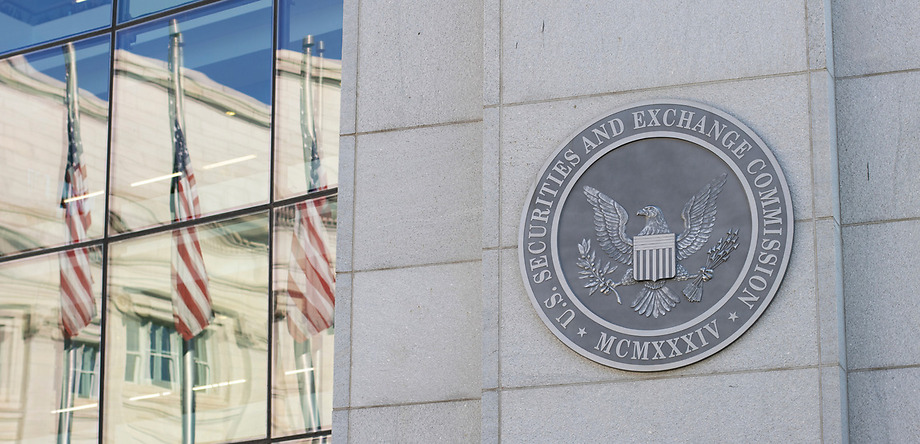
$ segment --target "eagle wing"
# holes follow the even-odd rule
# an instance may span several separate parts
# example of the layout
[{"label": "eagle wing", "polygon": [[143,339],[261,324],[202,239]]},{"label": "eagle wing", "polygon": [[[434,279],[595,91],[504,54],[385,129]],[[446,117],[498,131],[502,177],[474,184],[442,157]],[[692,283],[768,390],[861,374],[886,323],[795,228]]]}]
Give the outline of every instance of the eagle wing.
[{"label": "eagle wing", "polygon": [[626,265],[632,265],[632,256],[633,242],[625,235],[625,229],[628,218],[628,214],[622,206],[610,197],[589,186],[585,186],[584,191],[588,201],[594,209],[594,223],[597,239],[602,250],[610,257]]},{"label": "eagle wing", "polygon": [[705,186],[686,203],[682,212],[685,229],[677,239],[677,260],[685,259],[698,251],[708,241],[716,219],[716,200],[726,181],[727,175],[723,174]]}]

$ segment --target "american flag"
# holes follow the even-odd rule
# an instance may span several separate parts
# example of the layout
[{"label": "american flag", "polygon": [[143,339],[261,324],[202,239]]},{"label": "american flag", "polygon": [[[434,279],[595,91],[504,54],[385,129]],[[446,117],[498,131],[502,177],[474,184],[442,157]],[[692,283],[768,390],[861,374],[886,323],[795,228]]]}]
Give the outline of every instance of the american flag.
[{"label": "american flag", "polygon": [[320,199],[295,204],[293,233],[288,277],[287,292],[290,297],[287,318],[289,331],[296,341],[302,342],[331,326],[333,321],[335,300],[334,291],[335,278],[333,273],[329,254],[326,247],[325,231],[319,211],[325,199]]},{"label": "american flag", "polygon": [[[314,335],[330,327],[333,323],[335,298],[334,293],[335,280],[330,257],[326,245],[326,234],[319,211],[325,202],[324,198],[295,204],[294,227],[288,273],[287,294],[291,297],[286,301],[288,330],[296,341],[304,342]],[[301,70],[304,81],[301,86],[301,129],[304,154],[308,177],[308,191],[324,189],[326,181],[321,169],[313,109],[312,81],[312,69],[311,65],[313,40],[312,36],[307,36],[303,42],[304,55]]]},{"label": "american flag", "polygon": [[[77,243],[87,240],[86,233],[91,224],[91,216],[86,198],[87,188],[85,183],[86,169],[82,162],[82,144],[79,133],[76,72],[72,45],[68,44],[64,48],[66,64],[66,92],[65,99],[68,110],[67,126],[68,150],[61,205],[63,209],[68,243]],[[91,322],[96,313],[87,248],[79,248],[62,252],[60,258],[61,315],[65,336],[69,338],[77,336],[80,330]]]},{"label": "american flag", "polygon": [[[213,316],[208,288],[208,279],[197,234],[196,226],[174,230],[172,234],[173,249],[172,270],[172,297],[174,316],[176,329],[185,340],[190,340],[206,328]],[[174,139],[174,160],[170,207],[174,222],[190,220],[200,216],[200,207],[195,178],[181,125],[177,116],[173,121]]]}]

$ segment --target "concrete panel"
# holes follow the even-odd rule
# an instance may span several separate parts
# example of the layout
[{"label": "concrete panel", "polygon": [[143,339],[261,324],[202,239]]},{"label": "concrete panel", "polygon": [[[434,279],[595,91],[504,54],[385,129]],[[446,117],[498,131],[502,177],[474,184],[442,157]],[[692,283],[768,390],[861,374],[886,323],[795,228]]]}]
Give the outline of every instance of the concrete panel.
[{"label": "concrete panel", "polygon": [[882,2],[860,1],[838,1],[834,2],[833,14],[834,44],[837,76],[846,76],[920,68],[920,37],[916,25],[920,19],[920,11],[915,0],[893,0]]},{"label": "concrete panel", "polygon": [[920,242],[920,221],[913,220],[868,225],[844,227],[843,232],[845,278],[844,282],[846,323],[847,359],[849,370],[904,365],[914,365],[920,363],[920,343],[915,339],[909,326],[920,325],[920,306],[916,300],[917,288],[920,288],[920,274],[913,272],[917,255],[917,246]]},{"label": "concrete panel", "polygon": [[584,2],[578,5],[550,0],[512,0],[503,2],[502,94],[504,103],[512,103],[689,83],[803,71],[806,67],[806,13],[803,3],[778,0],[732,3],[715,0],[692,2],[666,2],[653,7],[641,0],[620,1],[614,6],[599,0]]},{"label": "concrete panel", "polygon": [[483,112],[483,139],[482,194],[483,203],[482,214],[482,248],[493,248],[499,246],[500,182],[500,159],[499,155],[500,133],[500,108],[485,108]]},{"label": "concrete panel", "polygon": [[482,389],[498,388],[499,364],[499,327],[500,297],[500,275],[499,250],[485,250],[482,257],[482,343]]},{"label": "concrete panel", "polygon": [[833,57],[832,26],[831,13],[832,9],[831,0],[807,0],[806,2],[808,25],[808,37],[809,69],[820,69],[824,68],[833,73]]},{"label": "concrete panel", "polygon": [[480,437],[480,401],[471,401],[451,402],[357,409],[351,411],[351,429],[348,435],[353,443],[465,443],[474,442]]},{"label": "concrete panel", "polygon": [[809,222],[796,223],[792,258],[780,290],[769,307],[753,327],[728,347],[713,356],[692,365],[671,371],[651,373],[627,372],[604,367],[577,354],[559,341],[549,330],[538,316],[524,289],[519,270],[517,250],[513,249],[502,250],[502,315],[500,333],[501,383],[503,387],[519,387],[588,382],[654,378],[673,374],[686,375],[698,375],[722,372],[801,367],[818,364],[818,323],[816,319],[816,310],[813,224]]},{"label": "concrete panel", "polygon": [[481,1],[471,0],[443,2],[433,2],[421,0],[365,1],[360,3],[360,34],[357,131],[362,132],[448,122],[465,121],[481,118],[483,86],[482,50],[482,28],[483,14]]},{"label": "concrete panel", "polygon": [[354,198],[355,136],[341,136],[339,144],[339,181],[337,203],[336,271],[345,272],[352,270],[354,211]]},{"label": "concrete panel", "polygon": [[837,110],[839,146],[841,211],[844,224],[920,216],[920,177],[916,173],[920,168],[920,156],[916,156],[916,147],[920,145],[920,107],[915,106],[920,100],[920,73],[912,72],[841,80],[837,82]]},{"label": "concrete panel", "polygon": [[843,265],[841,235],[840,228],[834,220],[826,219],[815,222],[816,253],[814,259],[816,270],[821,363],[839,365],[846,369],[845,317],[844,312],[843,285]]},{"label": "concrete panel", "polygon": [[349,407],[350,403],[351,348],[352,284],[352,274],[336,273],[336,292],[334,353],[333,408]]},{"label": "concrete panel", "polygon": [[825,71],[810,73],[811,85],[810,95],[811,105],[811,143],[813,156],[814,192],[814,218],[832,216],[840,221],[840,209],[838,167],[834,86],[834,79]]},{"label": "concrete panel", "polygon": [[483,0],[483,105],[492,105],[500,103],[500,90],[501,60],[500,56],[501,20],[501,0]]},{"label": "concrete panel", "polygon": [[332,430],[333,428],[332,441],[333,444],[348,444],[349,416],[349,410],[333,410],[333,419]]},{"label": "concrete panel", "polygon": [[822,425],[822,435],[824,443],[843,443],[848,442],[848,434],[847,381],[846,372],[839,366],[821,368],[821,387]]},{"label": "concrete panel", "polygon": [[501,262],[502,270],[502,280],[500,340],[500,379],[502,387],[516,387],[576,382],[636,379],[643,375],[613,369],[597,364],[577,354],[556,338],[542,322],[525,291],[519,269],[517,251],[513,249],[502,250]]},{"label": "concrete panel", "polygon": [[478,260],[480,256],[481,206],[482,124],[474,123],[379,133],[358,136],[356,167],[355,249],[354,268],[358,270],[464,260]]},{"label": "concrete panel", "polygon": [[499,440],[499,404],[500,392],[496,390],[483,391],[481,402],[481,437],[480,442],[483,444],[498,444]]},{"label": "concrete panel", "polygon": [[480,261],[474,262],[356,273],[354,277],[352,311],[353,315],[352,342],[351,406],[359,406],[479,398],[481,391],[481,353],[480,318],[481,314]]},{"label": "concrete panel", "polygon": [[503,443],[534,442],[576,442],[580,443],[613,442],[633,443],[690,442],[813,442],[821,440],[819,397],[819,371],[815,369],[717,375],[687,378],[671,378],[623,383],[571,385],[506,391],[502,395],[501,439]]},{"label": "concrete panel", "polygon": [[357,82],[358,42],[358,0],[344,0],[343,20],[342,65],[342,84],[340,110],[340,134],[353,134],[356,130],[356,104]]},{"label": "concrete panel", "polygon": [[598,117],[616,108],[640,101],[661,98],[673,98],[697,101],[723,110],[737,118],[756,132],[773,151],[785,173],[791,189],[796,220],[812,218],[812,174],[808,111],[808,76],[804,74],[791,76],[729,82],[659,90],[504,107],[502,113],[501,219],[501,239],[503,247],[516,245],[524,200],[540,169],[550,154],[574,132]]},{"label": "concrete panel", "polygon": [[920,406],[920,368],[904,368],[850,373],[848,378],[850,439],[855,443],[915,443],[920,441]]}]

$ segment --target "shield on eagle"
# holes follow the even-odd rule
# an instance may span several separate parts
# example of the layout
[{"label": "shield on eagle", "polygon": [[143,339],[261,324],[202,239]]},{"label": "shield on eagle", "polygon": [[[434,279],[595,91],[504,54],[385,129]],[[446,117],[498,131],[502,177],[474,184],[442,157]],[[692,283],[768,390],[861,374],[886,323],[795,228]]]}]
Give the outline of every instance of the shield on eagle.
[{"label": "shield on eagle", "polygon": [[676,277],[676,260],[675,233],[666,233],[666,234],[635,236],[633,240],[633,250],[634,280],[639,281],[655,281]]}]

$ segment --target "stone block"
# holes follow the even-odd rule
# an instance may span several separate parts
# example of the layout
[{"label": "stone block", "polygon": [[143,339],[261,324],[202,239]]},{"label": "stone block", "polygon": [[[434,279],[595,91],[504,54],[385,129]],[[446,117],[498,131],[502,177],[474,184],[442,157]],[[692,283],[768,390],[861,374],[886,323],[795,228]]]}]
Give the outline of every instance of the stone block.
[{"label": "stone block", "polygon": [[449,402],[355,409],[351,411],[351,428],[349,435],[351,442],[362,443],[467,443],[474,442],[480,437],[480,403],[478,399],[467,401]]},{"label": "stone block", "polygon": [[480,241],[482,202],[482,128],[480,123],[471,123],[378,133],[358,136],[356,158],[354,247],[355,251],[354,270],[362,270],[479,259],[481,254]]},{"label": "stone block", "polygon": [[813,171],[809,137],[808,98],[808,74],[690,86],[630,93],[503,107],[502,113],[501,156],[501,246],[516,246],[524,200],[541,168],[551,154],[575,132],[614,109],[644,100],[671,98],[695,101],[720,109],[736,117],[761,137],[777,157],[790,186],[796,221],[812,218]]},{"label": "stone block", "polygon": [[387,2],[365,1],[360,3],[359,44],[359,71],[357,103],[357,131],[363,132],[449,122],[467,121],[481,118],[483,87],[482,44],[483,14],[481,1],[430,2],[422,0],[400,0]]},{"label": "stone block", "polygon": [[333,383],[333,408],[349,407],[350,403],[351,349],[352,279],[351,273],[336,273],[336,290],[335,324]]},{"label": "stone block", "polygon": [[814,258],[816,273],[821,363],[839,365],[846,369],[846,352],[845,323],[843,289],[843,253],[840,228],[834,220],[830,219],[817,220],[815,224],[816,253]]},{"label": "stone block", "polygon": [[483,223],[482,232],[482,248],[494,248],[499,246],[500,187],[500,108],[485,108],[483,112],[483,136],[482,157],[483,161],[482,170],[482,219]]},{"label": "stone block", "polygon": [[655,8],[640,0],[621,1],[615,6],[596,0],[574,6],[568,3],[549,0],[515,0],[502,2],[502,93],[504,104],[656,87],[803,71],[807,68],[806,51],[806,14],[802,4],[776,0],[727,4],[717,0],[683,3],[667,3]]},{"label": "stone block", "polygon": [[811,136],[812,155],[814,180],[814,218],[831,216],[840,221],[840,197],[838,171],[838,157],[837,152],[834,79],[825,71],[810,73],[811,84],[810,88]]},{"label": "stone block", "polygon": [[841,212],[844,224],[915,217],[920,216],[920,177],[916,173],[920,168],[920,156],[915,155],[915,148],[920,145],[920,109],[916,105],[920,99],[920,89],[915,87],[920,81],[920,72],[912,72],[839,80],[836,89]]},{"label": "stone block", "polygon": [[355,136],[341,136],[339,144],[339,182],[337,200],[336,270],[344,272],[352,270],[354,212],[354,200]]},{"label": "stone block", "polygon": [[349,422],[349,410],[333,410],[333,421],[332,426],[333,432],[332,437],[332,444],[346,444],[350,441],[348,440]]},{"label": "stone block", "polygon": [[496,390],[482,391],[481,408],[482,415],[481,418],[481,437],[480,442],[484,444],[499,444],[499,404],[500,392]]},{"label": "stone block", "polygon": [[920,441],[920,424],[917,420],[920,415],[920,405],[917,401],[920,397],[920,368],[909,368],[851,372],[848,378],[849,406],[849,428],[851,441],[857,443],[883,442],[896,443],[911,443]]},{"label": "stone block", "polygon": [[344,0],[343,11],[342,71],[340,113],[340,134],[352,134],[356,132],[357,71],[358,53],[358,0]]},{"label": "stone block", "polygon": [[911,271],[916,262],[917,246],[920,241],[920,220],[905,221],[853,226],[844,226],[843,231],[843,255],[845,275],[844,279],[847,351],[847,361],[849,370],[920,364],[920,343],[914,339],[908,326],[920,325],[920,304],[916,303],[916,289],[920,287],[920,275]]},{"label": "stone block", "polygon": [[480,261],[355,273],[353,285],[352,318],[351,406],[375,406],[385,404],[408,403],[479,398],[481,391],[481,312]]},{"label": "stone block", "polygon": [[483,0],[483,104],[487,106],[500,103],[501,71],[501,0]]},{"label": "stone block", "polygon": [[833,74],[833,55],[832,26],[831,12],[832,10],[831,0],[806,0],[808,27],[808,39],[809,69],[826,69]]},{"label": "stone block", "polygon": [[501,439],[503,443],[540,442],[813,442],[821,440],[819,374],[817,369],[792,370],[713,375],[702,377],[656,379],[623,383],[597,383],[510,390],[502,393]]},{"label": "stone block", "polygon": [[484,250],[482,258],[482,361],[482,389],[489,389],[497,388],[499,375],[499,324],[500,302],[500,277],[499,250]]},{"label": "stone block", "polygon": [[822,425],[822,435],[824,443],[844,443],[849,442],[848,437],[847,378],[846,373],[840,366],[821,367],[821,385]]},{"label": "stone block", "polygon": [[851,1],[838,1],[834,2],[833,13],[834,45],[836,72],[837,76],[849,76],[920,68],[920,35],[917,31],[916,24],[920,19],[920,11],[913,0],[894,0],[883,2]]}]

